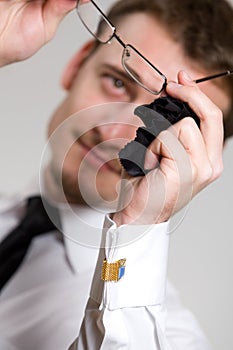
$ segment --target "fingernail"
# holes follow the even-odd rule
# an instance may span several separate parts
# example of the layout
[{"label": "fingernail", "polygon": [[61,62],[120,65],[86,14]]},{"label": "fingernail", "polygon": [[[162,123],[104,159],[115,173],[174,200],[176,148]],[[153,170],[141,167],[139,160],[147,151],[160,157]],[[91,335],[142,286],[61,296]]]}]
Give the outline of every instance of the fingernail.
[{"label": "fingernail", "polygon": [[158,163],[158,156],[153,153],[152,151],[148,150],[146,152],[144,166],[145,170],[149,170],[155,168]]}]

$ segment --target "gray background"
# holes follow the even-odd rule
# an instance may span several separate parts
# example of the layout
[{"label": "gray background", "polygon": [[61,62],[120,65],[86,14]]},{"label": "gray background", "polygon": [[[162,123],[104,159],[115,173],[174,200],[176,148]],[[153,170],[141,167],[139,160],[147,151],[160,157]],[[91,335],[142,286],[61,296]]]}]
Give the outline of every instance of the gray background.
[{"label": "gray background", "polygon": [[[225,170],[222,178],[212,185],[195,198],[190,206],[182,222],[171,236],[169,264],[169,277],[179,290],[184,303],[196,315],[209,338],[214,350],[225,349],[233,349],[232,327],[233,323],[233,294],[232,271],[233,261],[232,248],[233,242],[231,221],[233,216],[231,208],[233,162],[232,158],[233,150],[233,141],[229,141],[226,147],[224,155]],[[28,61],[8,66],[0,70],[0,104],[1,122],[0,135],[1,171],[0,194],[11,194],[23,187],[37,172],[45,140],[46,126],[47,120],[58,103],[65,94],[59,86],[59,81],[62,70],[68,60],[82,42],[89,37],[85,30],[80,24],[73,11],[63,22],[54,40]]]}]

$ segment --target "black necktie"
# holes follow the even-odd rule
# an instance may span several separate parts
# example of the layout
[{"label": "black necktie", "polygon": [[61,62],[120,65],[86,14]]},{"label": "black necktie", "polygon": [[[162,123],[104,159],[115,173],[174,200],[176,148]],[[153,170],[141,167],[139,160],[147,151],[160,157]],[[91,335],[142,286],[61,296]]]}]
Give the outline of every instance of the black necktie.
[{"label": "black necktie", "polygon": [[61,227],[58,210],[50,205],[46,200],[38,196],[28,199],[25,215],[17,227],[10,232],[3,240],[0,244],[0,291],[15,272],[22,262],[34,237]]}]

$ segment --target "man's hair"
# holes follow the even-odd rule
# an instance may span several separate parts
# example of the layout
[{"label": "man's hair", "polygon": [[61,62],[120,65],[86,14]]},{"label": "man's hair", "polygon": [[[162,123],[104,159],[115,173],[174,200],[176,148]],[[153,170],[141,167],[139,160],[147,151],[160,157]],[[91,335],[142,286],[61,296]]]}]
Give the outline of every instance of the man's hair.
[{"label": "man's hair", "polygon": [[[120,0],[113,6],[108,14],[109,19],[115,26],[126,16],[136,13],[144,13],[156,19],[166,29],[173,39],[181,44],[187,57],[193,60],[211,74],[233,69],[233,7],[225,0]],[[226,90],[230,98],[231,104],[230,110],[228,114],[224,116],[225,139],[233,134],[233,75],[215,80],[216,84],[221,84],[222,88]],[[153,45],[153,32],[150,39]]]}]

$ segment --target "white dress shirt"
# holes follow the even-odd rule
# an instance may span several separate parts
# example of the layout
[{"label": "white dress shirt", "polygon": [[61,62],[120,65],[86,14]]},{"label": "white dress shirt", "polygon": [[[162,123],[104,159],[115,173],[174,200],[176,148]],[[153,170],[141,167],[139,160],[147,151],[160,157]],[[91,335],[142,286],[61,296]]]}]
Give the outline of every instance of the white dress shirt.
[{"label": "white dress shirt", "polygon": [[[0,350],[66,350],[78,335],[77,349],[103,350],[128,349],[136,350],[140,349],[209,350],[209,346],[198,324],[192,315],[181,304],[174,288],[168,283],[165,302],[167,259],[169,237],[167,233],[167,223],[149,226],[122,226],[118,228],[109,218],[105,219],[105,214],[86,208],[61,205],[59,209],[64,233],[62,243],[59,234],[46,234],[34,239],[23,263],[3,290],[0,299]],[[18,222],[25,205],[25,194],[10,198],[0,198],[0,241]],[[126,257],[125,275],[117,282],[101,282],[101,266],[105,256],[110,263]],[[102,240],[104,248],[99,249]]]}]

